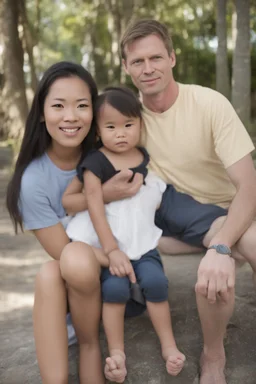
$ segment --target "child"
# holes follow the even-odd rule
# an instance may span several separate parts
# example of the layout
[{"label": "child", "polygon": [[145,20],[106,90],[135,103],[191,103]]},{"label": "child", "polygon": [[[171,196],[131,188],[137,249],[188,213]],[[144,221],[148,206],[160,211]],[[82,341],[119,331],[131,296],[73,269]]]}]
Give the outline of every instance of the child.
[{"label": "child", "polygon": [[[104,327],[108,343],[110,357],[106,359],[105,375],[108,380],[120,383],[124,381],[127,373],[125,362],[126,357],[124,351],[124,318],[126,304],[131,296],[131,283],[138,282],[146,301],[146,306],[156,332],[160,340],[162,351],[162,355],[165,360],[168,373],[174,376],[180,372],[184,364],[185,356],[177,349],[173,334],[168,301],[168,282],[164,274],[162,262],[156,248],[162,231],[154,225],[155,212],[159,205],[166,186],[158,177],[147,172],[149,157],[145,149],[138,147],[141,130],[141,104],[131,90],[123,88],[108,88],[96,101],[94,114],[97,124],[98,133],[102,146],[98,149],[93,150],[82,162],[78,168],[78,177],[85,184],[84,192],[87,198],[88,212],[78,213],[67,226],[67,234],[72,240],[85,242],[95,247],[101,247],[109,260],[109,268],[102,268],[101,280],[102,284],[103,311],[102,315]],[[102,190],[102,184],[122,169],[131,169],[134,175],[137,172],[142,174],[144,182],[140,190],[134,197],[104,205]],[[63,198],[63,204],[72,190],[72,186],[66,190]]]}]

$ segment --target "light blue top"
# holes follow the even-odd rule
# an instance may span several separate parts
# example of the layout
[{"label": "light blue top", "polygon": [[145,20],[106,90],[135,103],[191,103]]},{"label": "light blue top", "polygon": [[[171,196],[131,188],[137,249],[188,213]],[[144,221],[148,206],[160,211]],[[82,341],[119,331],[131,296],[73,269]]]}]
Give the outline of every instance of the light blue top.
[{"label": "light blue top", "polygon": [[59,168],[54,164],[46,153],[39,158],[32,161],[26,169],[22,177],[20,197],[19,205],[23,221],[24,228],[27,230],[39,229],[55,225],[60,222],[62,222],[64,226],[66,214],[61,202],[62,196],[67,186],[76,174],[76,169],[66,171]]}]

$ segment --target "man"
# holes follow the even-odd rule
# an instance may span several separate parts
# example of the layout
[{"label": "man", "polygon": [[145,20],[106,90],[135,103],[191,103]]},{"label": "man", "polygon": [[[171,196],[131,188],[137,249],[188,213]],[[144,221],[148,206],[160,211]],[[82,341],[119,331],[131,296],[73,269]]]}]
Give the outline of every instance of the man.
[{"label": "man", "polygon": [[171,39],[165,26],[154,20],[141,20],[129,26],[121,40],[121,51],[124,68],[141,94],[144,107],[145,130],[143,136],[143,143],[149,151],[152,169],[170,185],[164,197],[157,222],[163,229],[164,236],[174,236],[162,240],[160,248],[167,253],[190,251],[195,250],[194,246],[208,248],[199,266],[196,287],[196,296],[204,340],[204,346],[200,360],[201,368],[200,384],[226,384],[224,373],[225,357],[223,342],[227,324],[233,312],[235,275],[234,259],[247,259],[256,275],[256,225],[253,221],[256,210],[256,175],[251,155],[254,147],[246,131],[229,102],[220,94],[210,89],[194,85],[177,84],[173,76],[173,68],[177,63]]}]

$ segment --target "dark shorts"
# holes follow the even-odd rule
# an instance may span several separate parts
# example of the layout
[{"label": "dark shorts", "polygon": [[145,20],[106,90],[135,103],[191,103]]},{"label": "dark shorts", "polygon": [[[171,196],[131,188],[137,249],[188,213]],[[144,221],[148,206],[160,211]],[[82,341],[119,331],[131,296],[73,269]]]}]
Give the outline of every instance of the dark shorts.
[{"label": "dark shorts", "polygon": [[[162,302],[168,300],[168,281],[164,273],[163,265],[159,254],[157,250],[153,249],[142,256],[139,260],[131,261],[133,266],[139,288],[146,301],[155,302]],[[136,300],[136,296],[133,298],[133,292],[132,285],[127,276],[119,277],[111,274],[108,268],[102,268],[101,277],[102,300],[107,303],[126,303],[125,317],[133,317],[142,314],[146,308],[146,303],[142,304]]]},{"label": "dark shorts", "polygon": [[177,192],[172,185],[168,185],[166,191],[164,192],[160,208],[156,212],[155,222],[158,227],[163,230],[163,236],[172,237],[191,245],[203,247],[203,238],[210,228],[212,223],[219,217],[227,215],[227,210],[218,206],[211,204],[203,204],[197,201],[192,197],[184,193]]}]

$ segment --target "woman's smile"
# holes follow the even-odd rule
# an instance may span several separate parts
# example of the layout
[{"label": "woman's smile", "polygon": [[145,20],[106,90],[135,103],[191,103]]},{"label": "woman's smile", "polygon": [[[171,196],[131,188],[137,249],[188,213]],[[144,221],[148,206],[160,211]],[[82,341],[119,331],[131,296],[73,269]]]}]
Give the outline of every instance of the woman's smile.
[{"label": "woman's smile", "polygon": [[67,136],[75,136],[77,132],[81,129],[81,126],[76,126],[78,127],[60,127],[59,129],[64,132]]}]

